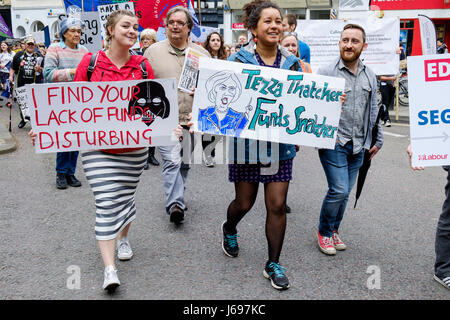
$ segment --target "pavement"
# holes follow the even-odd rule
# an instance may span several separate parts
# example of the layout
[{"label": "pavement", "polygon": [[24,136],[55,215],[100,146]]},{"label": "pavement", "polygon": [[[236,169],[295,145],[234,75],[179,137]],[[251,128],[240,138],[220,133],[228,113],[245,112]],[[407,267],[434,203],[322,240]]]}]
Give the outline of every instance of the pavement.
[{"label": "pavement", "polygon": [[[9,131],[9,123],[5,123],[5,119],[0,118],[0,154],[3,154],[12,152],[16,150],[17,148],[17,143],[15,139]],[[0,102],[0,104],[4,107],[2,108],[6,108],[6,106],[4,106],[4,101]]]}]

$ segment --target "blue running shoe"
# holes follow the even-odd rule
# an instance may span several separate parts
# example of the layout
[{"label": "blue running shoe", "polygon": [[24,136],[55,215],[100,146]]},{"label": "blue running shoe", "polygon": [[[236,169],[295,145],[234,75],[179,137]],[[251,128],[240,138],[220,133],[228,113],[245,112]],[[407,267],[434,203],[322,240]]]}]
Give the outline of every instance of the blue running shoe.
[{"label": "blue running shoe", "polygon": [[222,224],[223,236],[223,240],[222,247],[225,254],[230,257],[237,257],[239,252],[239,249],[237,241],[238,234],[236,233],[233,234],[226,231],[224,227],[226,221]]},{"label": "blue running shoe", "polygon": [[268,261],[263,272],[264,277],[271,280],[271,284],[275,289],[280,290],[285,290],[289,288],[290,286],[289,281],[286,275],[285,274],[286,269],[277,263]]}]

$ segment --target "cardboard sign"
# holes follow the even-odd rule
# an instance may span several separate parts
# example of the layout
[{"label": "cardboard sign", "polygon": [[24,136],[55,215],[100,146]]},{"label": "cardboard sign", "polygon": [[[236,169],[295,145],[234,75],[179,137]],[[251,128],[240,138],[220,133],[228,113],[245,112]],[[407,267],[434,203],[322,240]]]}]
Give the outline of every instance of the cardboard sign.
[{"label": "cardboard sign", "polygon": [[21,87],[15,88],[15,96],[17,100],[17,103],[20,109],[25,120],[30,120],[30,114],[29,109],[26,102],[27,98],[27,93],[26,88],[27,87],[23,86]]},{"label": "cardboard sign", "polygon": [[143,147],[158,145],[170,145],[178,141],[174,136],[173,131],[178,125],[178,113],[176,79],[159,79],[110,82],[82,82],[60,83],[26,85],[28,99],[26,104],[30,107],[32,129],[37,135],[35,148],[37,153],[83,150]]},{"label": "cardboard sign", "polygon": [[207,133],[259,140],[293,144],[332,149],[335,145],[342,103],[340,99],[344,90],[345,84],[344,79],[272,68],[213,59],[200,57],[198,84],[194,96],[192,116],[194,124],[194,130]]},{"label": "cardboard sign", "polygon": [[[105,25],[110,14],[115,11],[120,10],[128,10],[133,12],[134,14],[135,10],[134,3],[130,1],[131,2],[123,2],[98,6],[97,8],[101,27],[101,34],[103,39],[106,39],[106,30]],[[132,48],[135,49],[140,47],[139,41],[138,39],[136,43]]]},{"label": "cardboard sign", "polygon": [[448,103],[450,100],[450,54],[439,54],[441,55],[417,56],[412,56],[407,58],[408,70],[409,103],[410,119],[410,127],[411,147],[413,152],[412,163],[413,166],[427,166],[450,165],[450,108]]},{"label": "cardboard sign", "polygon": [[102,49],[103,47],[102,45],[101,28],[99,20],[99,13],[96,11],[89,12],[83,12],[81,17],[85,24],[85,28],[83,30],[80,41],[80,44],[85,46],[89,52],[96,52]]}]

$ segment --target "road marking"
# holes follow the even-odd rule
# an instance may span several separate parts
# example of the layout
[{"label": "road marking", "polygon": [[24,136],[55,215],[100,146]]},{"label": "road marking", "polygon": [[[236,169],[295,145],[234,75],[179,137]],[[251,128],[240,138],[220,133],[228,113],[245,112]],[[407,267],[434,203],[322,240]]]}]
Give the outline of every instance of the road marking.
[{"label": "road marking", "polygon": [[410,125],[409,124],[401,123],[391,123],[393,127],[394,126],[398,126],[409,127]]},{"label": "road marking", "polygon": [[397,134],[385,131],[382,132],[386,135],[387,135],[395,137],[401,138],[408,137],[405,135]]}]

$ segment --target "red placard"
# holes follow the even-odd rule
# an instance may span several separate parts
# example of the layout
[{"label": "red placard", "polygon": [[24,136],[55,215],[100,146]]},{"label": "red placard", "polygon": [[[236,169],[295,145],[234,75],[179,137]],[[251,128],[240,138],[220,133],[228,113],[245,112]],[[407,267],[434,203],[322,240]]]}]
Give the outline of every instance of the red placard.
[{"label": "red placard", "polygon": [[233,23],[232,25],[232,29],[242,30],[245,29],[244,24],[242,23]]},{"label": "red placard", "polygon": [[371,10],[399,10],[422,9],[439,9],[450,8],[450,3],[445,3],[445,0],[371,0]]},{"label": "red placard", "polygon": [[136,14],[139,19],[139,24],[144,28],[153,28],[154,30],[158,30],[158,28],[164,26],[164,20],[168,11],[173,7],[180,5],[186,7],[187,7],[187,0],[130,0],[130,2],[134,2],[135,10]]}]

